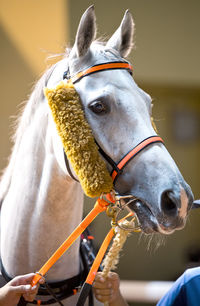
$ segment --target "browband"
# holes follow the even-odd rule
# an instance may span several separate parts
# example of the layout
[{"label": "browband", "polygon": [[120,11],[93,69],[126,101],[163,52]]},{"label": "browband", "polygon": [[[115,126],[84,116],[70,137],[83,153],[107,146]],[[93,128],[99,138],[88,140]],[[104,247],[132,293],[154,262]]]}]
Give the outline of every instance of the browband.
[{"label": "browband", "polygon": [[68,67],[68,69],[65,73],[64,71],[63,79],[66,79],[70,81],[74,84],[79,81],[84,77],[100,71],[110,70],[117,69],[124,69],[128,71],[128,72],[132,74],[133,68],[128,62],[119,61],[115,61],[113,62],[109,62],[105,63],[97,64],[85,69],[85,70],[79,72],[73,76],[70,76],[70,72]]}]

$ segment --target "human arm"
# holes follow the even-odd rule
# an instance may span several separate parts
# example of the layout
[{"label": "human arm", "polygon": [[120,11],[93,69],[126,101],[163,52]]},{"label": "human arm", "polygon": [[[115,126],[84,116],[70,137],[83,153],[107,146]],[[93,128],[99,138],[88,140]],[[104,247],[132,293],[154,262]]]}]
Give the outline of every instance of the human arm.
[{"label": "human arm", "polygon": [[101,302],[108,302],[110,306],[129,306],[123,298],[121,294],[119,286],[120,284],[120,280],[118,274],[113,272],[109,272],[108,276],[106,279],[102,276],[102,272],[98,272],[95,278],[94,284],[93,285],[93,289],[96,299]]},{"label": "human arm", "polygon": [[[32,288],[30,284],[35,274],[33,273],[29,273],[31,274],[21,275],[23,276],[18,276],[14,278],[4,286],[0,289],[0,306],[16,306],[20,300],[21,296],[23,296],[25,300],[30,302],[34,300],[35,296],[37,293],[39,285],[33,287]],[[41,278],[40,283],[41,283],[45,282]]]},{"label": "human arm", "polygon": [[199,305],[200,295],[200,286],[199,288],[200,280],[200,267],[195,267],[197,268],[192,268],[185,271],[176,281],[171,288],[161,299],[157,304],[157,306],[163,306],[167,305],[176,306],[180,306],[178,305],[184,306],[188,305],[197,306]]}]

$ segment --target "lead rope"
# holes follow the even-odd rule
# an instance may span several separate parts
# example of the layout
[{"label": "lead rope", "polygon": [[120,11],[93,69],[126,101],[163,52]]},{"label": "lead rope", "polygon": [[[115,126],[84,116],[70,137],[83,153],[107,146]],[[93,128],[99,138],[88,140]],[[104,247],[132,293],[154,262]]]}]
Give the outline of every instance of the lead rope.
[{"label": "lead rope", "polygon": [[40,269],[35,275],[31,283],[32,287],[38,283],[38,282],[48,271],[57,261],[69,248],[77,239],[80,235],[89,225],[97,216],[100,213],[106,210],[106,209],[109,204],[109,203],[102,199],[98,198],[94,206],[94,207],[89,213],[82,221],[74,230],[63,243],[52,255],[47,261]]},{"label": "lead rope", "polygon": [[[116,219],[116,213],[115,208],[110,210],[109,212],[107,208],[107,216],[109,213],[109,215],[112,219],[111,223],[112,227],[106,236],[98,252],[90,270],[86,279],[81,289],[78,301],[77,302],[76,306],[81,306],[85,305],[85,302],[90,291],[91,291],[93,282],[94,282],[95,276],[101,263],[104,256],[114,235],[116,234],[115,228],[122,226],[126,231],[125,223],[123,223],[124,220],[129,217],[133,217],[132,221],[136,219],[133,216],[135,215],[131,212],[123,218],[117,222]],[[126,222],[126,225],[133,225],[133,222]],[[137,229],[135,230],[135,224],[134,222],[134,231],[135,231],[139,231]],[[130,226],[129,228],[129,232],[133,230],[133,228],[130,231]],[[122,243],[121,246],[122,248]]]},{"label": "lead rope", "polygon": [[[111,270],[115,270],[119,261],[119,254],[123,247],[126,240],[130,233],[129,231],[124,229],[117,226],[115,228],[115,236],[114,236],[112,245],[109,250],[102,264],[104,268],[102,272],[102,276],[105,278],[107,278],[109,273]],[[132,223],[133,223],[131,219],[131,221],[124,220],[122,224],[124,228],[125,227],[129,227],[131,222]],[[108,302],[104,302],[104,306],[108,306],[109,304]]]},{"label": "lead rope", "polygon": [[[82,287],[78,301],[76,306],[83,306],[89,293],[92,288],[92,285],[94,281],[95,276],[106,251],[114,235],[113,243],[104,261],[103,265],[104,265],[103,275],[106,279],[110,270],[115,268],[119,260],[119,253],[121,249],[122,249],[127,237],[130,232],[136,232],[140,231],[140,227],[136,225],[134,221],[137,221],[136,217],[135,217],[133,212],[131,212],[123,218],[117,222],[118,211],[119,212],[116,205],[112,205],[115,203],[116,204],[115,198],[114,202],[111,195],[106,199],[112,202],[111,207],[107,207],[106,213],[108,217],[112,218],[111,225],[112,227],[105,238],[99,250],[90,270],[85,282]],[[131,221],[125,220],[130,217],[132,217]],[[107,303],[104,305],[108,305]]]},{"label": "lead rope", "polygon": [[[107,215],[111,217],[112,221],[111,223],[112,227],[105,239],[108,242],[106,242],[102,252],[99,257],[99,262],[97,265],[94,261],[95,267],[92,271],[93,264],[89,274],[92,275],[90,282],[85,282],[83,290],[83,298],[82,302],[79,298],[77,305],[84,305],[83,301],[87,296],[91,287],[97,270],[105,252],[114,234],[116,235],[112,246],[106,257],[104,268],[104,275],[107,276],[110,270],[115,267],[118,261],[119,253],[123,246],[130,231],[138,231],[134,226],[134,218],[130,221],[124,220],[129,216],[133,216],[133,213],[130,213],[125,217],[118,222],[117,221],[117,211],[115,206],[108,208],[111,204],[106,201],[102,198],[99,198],[96,202],[94,207],[81,223],[80,223],[72,233],[54,253],[36,274],[33,279],[31,284],[32,286],[38,283],[39,279],[41,279],[58,259],[60,258],[79,236],[87,227],[94,219],[98,214],[106,210],[107,210]],[[62,305],[61,301],[59,305]]]}]

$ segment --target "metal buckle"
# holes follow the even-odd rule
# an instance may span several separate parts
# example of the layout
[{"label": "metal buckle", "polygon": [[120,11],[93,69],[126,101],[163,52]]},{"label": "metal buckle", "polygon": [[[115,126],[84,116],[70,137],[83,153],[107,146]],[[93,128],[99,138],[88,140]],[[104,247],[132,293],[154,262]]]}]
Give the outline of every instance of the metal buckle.
[{"label": "metal buckle", "polygon": [[[116,215],[116,222],[118,227],[124,230],[131,232],[139,232],[141,231],[141,227],[138,219],[136,214],[132,212],[132,211],[128,206],[130,203],[134,201],[134,202],[138,200],[137,198],[131,195],[119,196],[121,195],[116,195],[116,201],[119,208],[119,209]],[[119,219],[121,219],[119,216],[122,211],[124,211],[125,210],[129,212],[134,214],[133,215],[129,217],[132,218],[128,223],[126,222],[119,222]],[[126,199],[130,199],[130,200],[126,202],[124,200]]]},{"label": "metal buckle", "polygon": [[[111,224],[114,228],[117,226],[122,229],[131,232],[140,232],[141,230],[140,224],[136,214],[132,212],[130,208],[128,206],[131,202],[136,201],[139,199],[137,198],[132,195],[121,195],[114,191],[113,195],[115,199],[115,203],[111,203],[108,207],[106,212],[109,217],[112,218]],[[120,222],[118,221],[122,218],[118,216],[123,212],[128,212],[133,214],[129,217],[132,218],[126,225],[127,222]],[[127,202],[124,200],[129,199]]]}]

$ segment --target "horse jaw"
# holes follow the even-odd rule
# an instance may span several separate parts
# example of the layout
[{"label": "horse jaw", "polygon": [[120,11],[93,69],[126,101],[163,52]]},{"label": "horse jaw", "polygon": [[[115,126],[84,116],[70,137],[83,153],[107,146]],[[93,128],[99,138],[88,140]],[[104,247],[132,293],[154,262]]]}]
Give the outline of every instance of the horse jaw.
[{"label": "horse jaw", "polygon": [[[164,152],[165,154],[161,160],[162,147],[158,145],[150,147],[146,151],[144,155],[138,155],[136,161],[129,165],[129,169],[125,169],[124,178],[122,176],[117,183],[117,187],[124,186],[122,193],[131,194],[138,199],[137,201],[130,204],[129,208],[137,214],[142,230],[146,233],[159,232],[163,234],[170,234],[177,230],[182,229],[185,225],[187,218],[188,212],[191,207],[193,200],[193,196],[190,188],[184,180],[174,162],[165,148]],[[152,157],[155,156],[155,163],[152,163]],[[136,176],[130,176],[131,171]],[[130,181],[135,182],[131,187]]]}]

